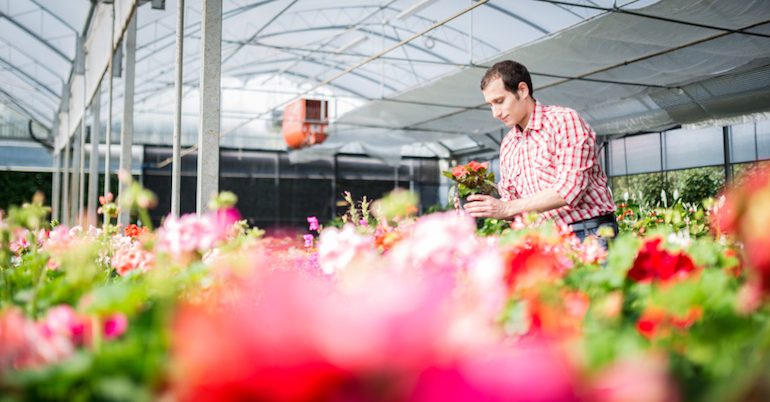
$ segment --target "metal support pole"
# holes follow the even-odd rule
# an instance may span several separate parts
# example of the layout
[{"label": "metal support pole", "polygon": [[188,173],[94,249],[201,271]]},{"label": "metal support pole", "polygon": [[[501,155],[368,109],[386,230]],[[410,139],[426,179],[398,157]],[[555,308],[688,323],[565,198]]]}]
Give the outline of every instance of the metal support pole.
[{"label": "metal support pole", "polygon": [[[473,9],[468,13],[469,17],[469,29],[468,46],[468,50],[469,64],[473,66],[473,46],[474,34],[473,13]],[[471,6],[476,1],[471,0]]]},{"label": "metal support pole", "polygon": [[59,221],[60,217],[61,182],[61,150],[59,150],[54,152],[53,159],[52,186],[52,201],[51,199],[52,214],[51,219]]},{"label": "metal support pole", "polygon": [[399,188],[399,166],[398,165],[394,167],[394,190],[398,188]]},{"label": "metal support pole", "polygon": [[98,148],[100,141],[101,130],[100,123],[100,103],[101,87],[97,88],[95,97],[92,102],[92,122],[90,144],[89,167],[89,172],[87,210],[88,224],[95,227],[98,223],[97,218],[97,208],[98,182],[99,174],[98,169],[99,155]]},{"label": "metal support pole", "polygon": [[411,158],[409,166],[409,190],[413,192],[415,191],[414,167],[415,160]]},{"label": "metal support pole", "polygon": [[733,175],[731,163],[731,153],[732,153],[730,140],[731,134],[731,126],[723,126],[723,142],[724,164],[725,184],[731,184],[733,180]]},{"label": "metal support pole", "polygon": [[608,179],[608,184],[611,188],[612,183],[609,179],[612,174],[611,169],[610,140],[605,138],[604,153],[604,168],[605,174]]},{"label": "metal support pole", "polygon": [[219,169],[219,145],[221,118],[221,106],[220,102],[221,90],[221,48],[222,0],[203,0],[202,15],[202,56],[200,86],[200,114],[201,118],[198,139],[197,192],[196,209],[197,214],[204,212],[209,199],[218,193]]},{"label": "metal support pole", "polygon": [[337,186],[338,170],[338,155],[334,153],[332,162],[333,164],[331,186],[331,212],[330,219],[335,219],[337,211],[336,208]]},{"label": "metal support pole", "polygon": [[68,137],[64,147],[65,151],[63,167],[63,184],[62,205],[61,212],[62,222],[65,226],[69,226],[70,223],[69,218],[69,213],[70,185],[69,187],[70,179],[70,159],[71,155],[70,144],[70,138]]},{"label": "metal support pole", "polygon": [[178,217],[180,213],[180,197],[181,189],[180,185],[181,177],[181,151],[182,115],[183,83],[183,61],[184,55],[183,51],[184,37],[184,22],[185,0],[177,0],[177,12],[175,73],[176,71],[175,84],[175,94],[176,98],[175,113],[172,142],[172,171],[171,194],[171,213],[173,217]]},{"label": "metal support pole", "polygon": [[86,75],[84,72],[83,77],[83,112],[81,120],[81,129],[79,147],[78,180],[78,198],[76,211],[77,213],[78,224],[84,227],[85,223],[83,220],[85,216],[83,209],[83,207],[85,200],[85,188],[86,184],[85,179],[85,145],[87,130],[86,118],[87,112],[87,102]]},{"label": "metal support pole", "polygon": [[77,219],[77,208],[78,186],[79,173],[76,168],[79,164],[80,152],[80,131],[78,129],[72,139],[73,152],[71,162],[71,166],[70,173],[71,171],[70,192],[69,209],[68,213],[70,225],[74,226],[78,224]]},{"label": "metal support pole", "polygon": [[[132,171],[132,152],[134,124],[134,103],[135,69],[136,37],[138,12],[134,12],[129,23],[126,34],[125,51],[124,92],[123,121],[121,129],[121,151],[120,156],[119,171],[130,175]],[[128,226],[130,210],[122,209],[118,218],[118,224],[124,226]],[[126,191],[126,181],[120,181],[118,194],[121,195]]]},{"label": "metal support pole", "polygon": [[279,225],[281,216],[280,209],[281,202],[280,191],[280,158],[281,154],[279,152],[275,152],[275,166],[273,180],[274,178],[274,192],[275,196],[274,207],[274,223],[277,227]]},{"label": "metal support pole", "polygon": [[115,49],[113,48],[112,41],[114,37],[115,13],[115,6],[113,3],[112,10],[112,24],[110,40],[111,46],[111,56],[109,62],[108,87],[108,98],[107,125],[105,139],[106,150],[105,154],[104,183],[104,188],[103,195],[105,196],[111,192],[111,153],[113,117],[113,82],[115,54]]}]

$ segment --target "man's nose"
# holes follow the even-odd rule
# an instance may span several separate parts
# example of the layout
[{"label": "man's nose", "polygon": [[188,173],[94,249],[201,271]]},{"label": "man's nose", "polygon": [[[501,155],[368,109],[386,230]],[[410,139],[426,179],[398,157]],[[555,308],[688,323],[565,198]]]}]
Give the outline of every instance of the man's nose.
[{"label": "man's nose", "polygon": [[493,117],[499,119],[501,116],[501,109],[494,106],[492,108]]}]

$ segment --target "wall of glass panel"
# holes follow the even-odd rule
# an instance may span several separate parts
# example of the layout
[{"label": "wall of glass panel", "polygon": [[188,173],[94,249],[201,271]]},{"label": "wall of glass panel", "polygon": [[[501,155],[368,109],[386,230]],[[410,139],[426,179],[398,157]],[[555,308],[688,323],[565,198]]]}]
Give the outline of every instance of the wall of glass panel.
[{"label": "wall of glass panel", "polygon": [[770,159],[770,120],[727,126],[727,146],[725,146],[724,127],[711,127],[695,129],[676,129],[663,132],[638,135],[610,140],[606,148],[609,152],[609,168],[606,170],[616,199],[623,197],[623,193],[630,192],[632,197],[637,193],[666,190],[670,192],[686,188],[688,177],[695,175],[706,176],[720,186],[725,183],[726,175],[725,164],[733,175],[745,170],[746,166],[758,161]]}]

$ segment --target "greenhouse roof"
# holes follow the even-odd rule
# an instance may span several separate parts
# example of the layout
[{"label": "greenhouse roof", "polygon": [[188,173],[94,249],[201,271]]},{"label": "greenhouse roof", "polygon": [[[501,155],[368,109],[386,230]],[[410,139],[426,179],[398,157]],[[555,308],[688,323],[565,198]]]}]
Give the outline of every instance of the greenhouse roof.
[{"label": "greenhouse roof", "polygon": [[[298,161],[340,152],[363,152],[391,162],[404,154],[447,157],[452,154],[497,148],[503,128],[484,106],[478,83],[486,68],[498,60],[511,58],[526,64],[532,73],[537,100],[576,108],[600,134],[611,135],[657,130],[684,124],[700,124],[770,111],[770,2],[760,0],[648,1],[578,0],[463,1],[453,0],[223,0],[222,59],[222,145],[241,148],[286,149],[277,127],[283,105],[300,96],[330,99],[331,135],[326,143],[291,154]],[[96,49],[95,38],[109,35],[110,26],[102,23],[107,14],[126,15],[126,1],[105,2],[41,0],[0,0],[0,103],[51,131],[70,136],[77,128],[84,100],[100,94],[101,119],[106,121],[107,96],[104,64],[85,63],[86,84],[70,85],[79,90],[68,93],[65,88],[79,76],[71,73],[78,57],[77,32],[86,34],[84,50]],[[176,1],[171,0],[138,6],[134,138],[137,143],[170,144],[173,120]],[[185,28],[183,145],[195,144],[199,102],[201,1],[186,1]],[[120,124],[123,81],[115,78],[113,121]]]}]

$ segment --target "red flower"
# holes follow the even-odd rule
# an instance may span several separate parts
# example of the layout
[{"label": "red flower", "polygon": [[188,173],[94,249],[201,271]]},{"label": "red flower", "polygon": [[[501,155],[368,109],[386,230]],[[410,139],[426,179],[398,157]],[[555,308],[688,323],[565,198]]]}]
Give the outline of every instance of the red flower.
[{"label": "red flower", "polygon": [[520,289],[530,288],[539,283],[546,282],[550,282],[560,277],[564,271],[568,269],[555,253],[547,250],[541,245],[536,242],[529,241],[520,247],[510,251],[506,258],[504,279],[510,293]]},{"label": "red flower", "polygon": [[661,309],[653,307],[649,307],[642,315],[639,319],[636,325],[638,332],[647,339],[651,339],[657,335],[658,335],[666,318],[666,312]]},{"label": "red flower", "polygon": [[686,329],[690,327],[698,320],[703,317],[703,309],[699,306],[694,306],[693,308],[692,306],[686,315],[682,316],[669,315],[669,322],[675,327],[681,330]]},{"label": "red flower", "polygon": [[468,170],[464,167],[466,166],[455,166],[452,170],[452,175],[457,178],[461,179],[467,176],[468,172]]},{"label": "red flower", "polygon": [[685,315],[676,315],[656,306],[649,306],[643,313],[637,322],[636,327],[638,332],[643,336],[649,340],[657,337],[664,336],[670,333],[672,329],[683,331],[689,328],[703,316],[703,309],[699,306],[692,306]]},{"label": "red flower", "polygon": [[129,224],[124,230],[124,235],[133,238],[135,238],[139,236],[148,232],[148,231],[147,227],[139,227],[135,224]]},{"label": "red flower", "polygon": [[489,164],[488,162],[480,163],[476,161],[470,161],[466,166],[469,171],[472,171],[477,172],[482,169],[487,169]]},{"label": "red flower", "polygon": [[667,281],[671,279],[687,277],[692,272],[696,270],[695,264],[689,256],[683,252],[673,253],[660,247],[662,240],[661,238],[654,238],[646,241],[637,255],[632,268],[628,272],[627,276],[636,282],[646,282],[656,280]]}]

